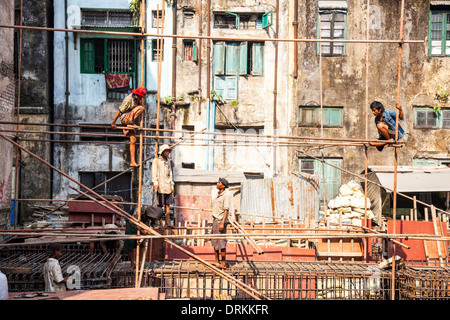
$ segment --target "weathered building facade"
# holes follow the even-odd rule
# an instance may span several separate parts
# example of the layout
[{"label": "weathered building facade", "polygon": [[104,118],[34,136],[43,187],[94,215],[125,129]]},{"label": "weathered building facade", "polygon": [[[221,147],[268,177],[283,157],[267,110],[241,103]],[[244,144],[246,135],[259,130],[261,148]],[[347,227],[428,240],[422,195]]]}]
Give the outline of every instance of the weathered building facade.
[{"label": "weathered building facade", "polygon": [[[327,39],[360,40],[397,40],[400,35],[400,2],[392,0],[372,0],[369,9],[365,0],[255,1],[214,1],[179,0],[175,1],[146,1],[145,31],[150,34],[177,34],[180,38],[165,37],[161,49],[156,35],[145,39],[146,56],[141,60],[141,38],[128,35],[53,32],[52,70],[50,79],[37,79],[53,89],[50,113],[41,112],[44,121],[68,125],[89,124],[109,126],[122,100],[129,91],[142,83],[148,91],[145,126],[177,130],[205,130],[216,133],[205,138],[217,138],[180,144],[172,154],[176,167],[213,171],[238,171],[260,177],[272,177],[302,171],[322,177],[322,164],[312,157],[320,157],[337,167],[356,173],[364,171],[364,147],[307,148],[265,145],[265,138],[249,138],[246,134],[316,137],[375,139],[378,135],[366,99],[380,101],[389,109],[395,109],[397,89],[398,43],[360,43],[326,42]],[[450,3],[443,1],[406,1],[403,39],[422,42],[402,44],[400,103],[404,111],[405,144],[399,151],[399,165],[447,164],[449,160],[450,105],[445,99],[445,91],[449,89],[449,39]],[[119,137],[94,137],[96,132],[120,135],[120,131],[62,127],[57,129],[83,135],[55,135],[55,139],[68,140],[51,146],[47,156],[55,166],[92,187],[129,167],[128,139]],[[95,1],[53,1],[54,27],[78,30],[140,32],[140,20],[131,13],[129,0]],[[339,186],[354,177],[331,166],[324,166],[326,198],[334,198]],[[132,200],[137,181],[135,171],[104,187],[104,191],[120,194],[126,200]],[[393,165],[394,148],[387,148],[382,152],[368,148],[369,165]],[[70,194],[69,181],[55,172],[51,177],[53,198],[65,198]],[[151,202],[150,161],[144,165],[143,202]],[[322,39],[324,43],[272,41],[276,39]],[[154,155],[153,140],[147,138],[144,159]],[[436,91],[441,98],[440,111],[434,112]],[[157,125],[158,91],[160,99],[160,123]],[[32,99],[34,93],[28,90],[30,101],[48,101],[44,98]],[[174,132],[165,134],[186,137],[186,133]],[[194,39],[200,35],[216,39]],[[102,144],[91,143],[101,140]]]},{"label": "weathered building facade", "polygon": [[[368,131],[368,139],[377,139],[378,135],[372,114],[365,102],[367,77],[368,104],[375,100],[382,102],[387,109],[395,110],[397,92],[398,44],[388,43],[375,43],[368,46],[363,43],[323,43],[321,62],[317,43],[299,43],[298,78],[293,80],[292,116],[289,121],[293,136],[321,136],[320,122],[311,121],[308,115],[319,111],[321,102],[320,82],[322,78],[322,102],[324,110],[323,136],[337,138],[365,138],[366,127]],[[450,104],[444,101],[439,112],[433,112],[433,106],[438,105],[435,96],[439,87],[443,87],[445,92],[450,86],[450,68],[447,23],[450,1],[405,1],[403,39],[425,41],[421,43],[403,44],[401,60],[400,103],[403,107],[405,119],[401,124],[406,130],[405,145],[399,151],[398,165],[445,164],[450,160],[449,128]],[[316,6],[303,2],[298,4],[299,38],[318,38],[320,34],[325,39],[366,39],[369,25],[369,40],[397,40],[400,36],[401,1],[371,1],[369,10],[370,16],[367,24],[367,1],[318,1]],[[323,157],[334,165],[355,173],[364,172],[364,149],[360,147],[333,148],[311,151],[312,156]],[[291,169],[313,170],[321,175],[321,164],[292,148],[289,153]],[[394,165],[394,148],[387,148],[382,152],[369,147],[368,159],[369,165]],[[339,183],[350,180],[351,176],[330,167],[325,172],[326,183],[333,185],[327,191],[328,195],[336,194]],[[368,112],[368,121],[366,125],[366,112]]]},{"label": "weathered building facade", "polygon": [[[44,126],[40,124],[53,123],[53,56],[52,52],[53,44],[53,33],[29,29],[21,30],[15,28],[15,59],[17,79],[16,86],[16,98],[18,102],[19,121],[23,123],[34,124],[20,127],[20,129],[33,132],[26,132],[17,135],[22,138],[21,144],[35,154],[52,164],[53,145],[50,141],[52,135],[44,133],[40,134],[35,131],[44,131],[49,132],[53,131],[53,126]],[[22,199],[52,199],[52,171],[49,167],[22,151],[18,149],[19,165],[18,182],[16,196]],[[21,2],[15,0],[15,25],[19,25],[35,27],[53,27],[53,3],[49,0],[39,2],[27,0]],[[30,208],[35,202],[22,203],[17,201],[17,221],[30,220],[32,212]]]},{"label": "weathered building facade", "polygon": [[[0,48],[0,112],[4,121],[12,121],[14,116],[14,106],[15,102],[14,93],[15,88],[14,67],[14,31],[11,29],[0,29],[0,37],[4,44]],[[13,177],[13,167],[14,149],[12,145],[3,139],[0,140],[0,161],[2,164],[2,170],[0,170],[0,228],[5,229],[10,222],[11,202],[11,196]],[[12,24],[14,21],[14,1],[2,1],[2,9],[0,13],[0,23],[5,24]],[[11,126],[0,125],[1,130]]]}]

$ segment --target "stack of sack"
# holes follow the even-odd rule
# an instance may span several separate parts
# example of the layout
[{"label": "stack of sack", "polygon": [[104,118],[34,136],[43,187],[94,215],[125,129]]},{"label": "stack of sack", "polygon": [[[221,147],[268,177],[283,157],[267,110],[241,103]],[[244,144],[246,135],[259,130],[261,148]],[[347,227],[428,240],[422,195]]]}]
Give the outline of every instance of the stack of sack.
[{"label": "stack of sack", "polygon": [[[365,212],[365,197],[361,185],[353,180],[343,185],[339,188],[339,195],[328,202],[328,208],[325,213],[325,217],[328,222],[338,224],[341,216],[343,224],[361,225]],[[371,206],[371,202],[369,198],[367,198],[367,219],[374,219],[374,213],[370,210]]]}]

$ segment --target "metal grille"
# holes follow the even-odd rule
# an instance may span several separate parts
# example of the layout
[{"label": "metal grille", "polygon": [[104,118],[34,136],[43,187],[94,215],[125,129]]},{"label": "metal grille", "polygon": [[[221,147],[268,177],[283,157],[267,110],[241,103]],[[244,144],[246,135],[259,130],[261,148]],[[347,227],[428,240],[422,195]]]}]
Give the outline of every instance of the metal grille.
[{"label": "metal grille", "polygon": [[107,53],[108,57],[108,73],[127,73],[134,72],[134,51],[132,45],[132,41],[128,40],[109,40],[108,43]]},{"label": "metal grille", "polygon": [[83,26],[120,26],[122,27],[135,26],[133,19],[132,13],[130,11],[110,10],[91,10],[81,9],[82,17],[81,21]]}]

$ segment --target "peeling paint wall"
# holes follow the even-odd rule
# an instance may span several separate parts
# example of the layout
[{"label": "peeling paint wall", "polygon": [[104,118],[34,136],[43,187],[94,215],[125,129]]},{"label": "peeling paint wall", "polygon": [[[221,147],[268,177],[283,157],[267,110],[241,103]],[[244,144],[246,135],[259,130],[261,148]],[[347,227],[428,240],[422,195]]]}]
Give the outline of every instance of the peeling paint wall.
[{"label": "peeling paint wall", "polygon": [[[434,130],[414,128],[414,106],[432,106],[435,89],[441,85],[450,89],[450,59],[428,57],[429,1],[420,0],[412,2],[406,2],[404,30],[404,40],[425,40],[425,44],[403,44],[400,101],[406,118],[402,125],[406,129],[405,146],[399,150],[399,165],[412,165],[414,157],[450,158],[449,129]],[[368,112],[368,139],[377,139],[378,135],[372,114],[365,104],[366,62],[366,44],[346,44],[346,55],[342,57],[322,57],[323,99],[324,107],[338,106],[343,108],[343,128],[324,128],[324,137],[343,138],[365,138],[366,120],[366,112]],[[375,100],[381,101],[387,109],[395,110],[397,87],[398,44],[377,43],[369,45],[368,96],[369,104]],[[320,128],[298,127],[298,105],[320,105],[320,79],[319,58],[317,54],[317,45],[312,43],[300,43],[299,48],[299,79],[294,81],[296,94],[292,102],[293,115],[290,122],[292,133],[299,136],[320,136]],[[398,40],[400,26],[400,1],[390,0],[376,0],[371,2],[370,11],[370,39],[376,40],[385,39]],[[348,1],[347,30],[347,39],[366,39],[366,0]],[[335,157],[343,159],[343,168],[357,174],[364,170],[364,151],[362,147],[324,148],[323,153],[325,158]],[[314,1],[300,2],[299,10],[299,38],[316,38],[317,7]],[[380,153],[374,148],[369,148],[368,159],[370,165],[394,165],[394,149],[389,148]],[[290,152],[291,170],[298,170],[298,156],[294,149]],[[343,182],[354,178],[344,173]],[[309,151],[315,156],[321,156],[321,151]]]},{"label": "peeling paint wall", "polygon": [[[15,99],[14,96],[14,34],[12,29],[1,28],[0,33],[0,37],[5,45],[0,46],[0,111],[3,121],[13,121],[13,116]],[[9,222],[11,206],[11,196],[12,178],[13,158],[14,150],[11,144],[3,139],[0,139],[0,163],[2,163],[2,170],[0,170],[0,228],[4,229]],[[0,12],[0,23],[9,25],[14,23],[14,1],[3,1],[2,8]],[[0,125],[1,130],[12,126]]]},{"label": "peeling paint wall", "polygon": [[[38,30],[23,30],[22,35],[22,47],[20,85],[20,122],[27,123],[52,123],[52,96],[51,53],[53,34],[49,32],[45,32]],[[17,197],[27,199],[33,198],[40,199],[51,199],[51,169],[44,164],[24,152],[20,151],[19,190]],[[39,1],[23,0],[23,19],[22,24],[26,26],[52,27],[53,11],[51,1]],[[40,139],[45,140],[50,139],[50,135],[46,134],[27,133],[18,135],[29,140],[22,141],[21,145],[47,161],[51,162],[51,146],[49,142],[37,141]],[[17,222],[23,222],[29,220],[33,210],[30,207],[37,203],[29,202],[20,202]],[[20,128],[25,130],[46,131],[51,131],[50,127],[28,125]],[[16,1],[15,24],[20,25],[20,1]],[[15,49],[16,67],[19,63],[18,40]],[[19,31],[15,29],[16,39],[19,39]],[[46,204],[41,201],[36,204]],[[16,94],[18,89],[17,85]]]},{"label": "peeling paint wall", "polygon": [[[211,117],[215,118],[215,126],[208,131],[216,130],[218,139],[239,140],[245,140],[254,145],[250,147],[223,146],[211,142],[208,147],[190,149],[181,147],[177,151],[176,164],[181,166],[182,162],[195,163],[195,169],[206,169],[208,161],[214,161],[213,170],[238,170],[264,173],[267,177],[283,171],[285,157],[277,151],[277,167],[273,169],[273,157],[272,148],[266,146],[260,139],[253,142],[243,136],[225,136],[226,132],[250,134],[273,134],[275,51],[275,42],[266,41],[263,50],[263,75],[238,75],[237,98],[225,100],[225,104],[219,104],[214,108],[211,103]],[[211,10],[211,36],[235,38],[274,38],[276,29],[275,1],[270,1],[263,4],[259,1],[212,1]],[[181,39],[177,43],[177,96],[183,95],[192,101],[188,109],[177,112],[177,129],[181,129],[185,126],[193,126],[197,131],[208,127],[209,118],[207,101],[199,102],[198,96],[207,99],[207,61],[211,60],[211,81],[210,90],[214,90],[213,57],[215,51],[211,43],[211,57],[207,56],[208,40],[197,41],[197,50],[202,52],[200,62],[183,61],[183,45]],[[224,29],[214,28],[214,14],[228,12],[240,14],[262,14],[273,10],[273,25],[263,29]],[[287,44],[279,44],[277,103],[277,134],[287,134],[290,128],[283,124],[290,111],[287,102],[289,64],[281,62],[289,60]],[[195,36],[199,34],[200,15],[198,1],[177,1],[178,34]],[[208,10],[206,1],[203,0],[201,14],[201,35],[207,35]],[[194,25],[190,27],[183,27],[183,13],[186,9],[195,13]],[[285,20],[280,20],[279,37],[287,37],[288,27]],[[288,1],[280,1],[280,17],[288,16]],[[199,84],[199,71],[201,82]]]}]

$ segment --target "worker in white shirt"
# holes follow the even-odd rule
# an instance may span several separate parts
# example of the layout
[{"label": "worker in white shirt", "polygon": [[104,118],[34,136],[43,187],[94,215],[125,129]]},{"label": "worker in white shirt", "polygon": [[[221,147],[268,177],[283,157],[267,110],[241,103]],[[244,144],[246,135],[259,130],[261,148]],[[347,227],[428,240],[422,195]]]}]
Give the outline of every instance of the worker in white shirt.
[{"label": "worker in white shirt", "polygon": [[60,258],[62,254],[62,246],[58,244],[55,244],[50,247],[50,253],[49,251],[50,256],[44,265],[44,271],[45,291],[66,291],[66,284],[68,277],[63,277],[62,271],[59,263],[58,258]]}]

